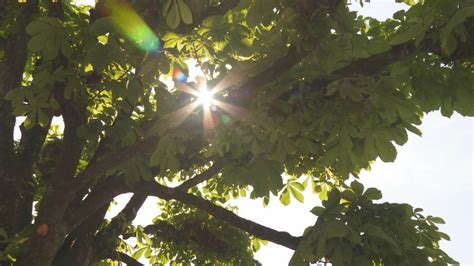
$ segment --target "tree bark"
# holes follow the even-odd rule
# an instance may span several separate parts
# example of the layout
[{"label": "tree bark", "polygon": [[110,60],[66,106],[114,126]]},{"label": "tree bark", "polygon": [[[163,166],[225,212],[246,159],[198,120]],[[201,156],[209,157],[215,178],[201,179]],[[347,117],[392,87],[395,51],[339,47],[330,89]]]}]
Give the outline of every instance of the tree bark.
[{"label": "tree bark", "polygon": [[32,15],[37,12],[37,0],[32,0],[25,4],[21,5],[15,1],[9,5],[20,9],[20,14],[17,20],[18,32],[13,33],[8,36],[5,43],[4,57],[0,65],[0,203],[0,227],[3,227],[10,234],[16,233],[31,222],[31,214],[32,196],[25,184],[31,177],[31,172],[32,162],[24,163],[16,156],[14,148],[14,134],[15,118],[11,113],[12,106],[8,100],[4,100],[5,95],[12,90],[20,88],[24,70],[27,59],[27,46],[28,37],[26,33],[26,27],[29,22]]}]

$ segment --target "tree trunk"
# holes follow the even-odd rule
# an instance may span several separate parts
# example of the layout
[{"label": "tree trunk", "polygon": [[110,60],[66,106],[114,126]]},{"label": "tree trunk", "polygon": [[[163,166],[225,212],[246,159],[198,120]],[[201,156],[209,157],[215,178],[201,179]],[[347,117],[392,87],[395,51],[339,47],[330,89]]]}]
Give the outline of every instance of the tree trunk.
[{"label": "tree trunk", "polygon": [[23,186],[25,185],[16,181],[25,179],[25,171],[18,170],[14,171],[10,170],[11,171],[6,170],[0,177],[1,182],[0,183],[0,227],[3,227],[7,231],[10,236],[22,230],[23,228],[31,223],[32,213],[32,208],[33,196],[30,189]]},{"label": "tree trunk", "polygon": [[14,135],[15,117],[11,115],[11,103],[3,98],[9,91],[20,88],[26,61],[27,61],[27,45],[28,37],[25,29],[30,20],[31,15],[37,12],[38,4],[37,0],[33,0],[21,5],[17,1],[12,1],[9,8],[15,6],[20,9],[20,14],[16,20],[18,32],[12,33],[8,36],[5,42],[4,53],[0,66],[0,203],[0,226],[7,230],[9,235],[16,233],[31,223],[32,194],[30,188],[24,186],[31,177],[32,161],[30,165],[24,162],[16,154],[14,146]]},{"label": "tree trunk", "polygon": [[63,221],[63,217],[70,200],[73,196],[71,192],[65,191],[60,187],[53,186],[49,186],[43,197],[40,208],[38,217],[36,219],[29,241],[28,252],[18,260],[17,265],[24,266],[36,265],[37,266],[50,266],[58,250],[64,241],[68,232],[65,224]]}]

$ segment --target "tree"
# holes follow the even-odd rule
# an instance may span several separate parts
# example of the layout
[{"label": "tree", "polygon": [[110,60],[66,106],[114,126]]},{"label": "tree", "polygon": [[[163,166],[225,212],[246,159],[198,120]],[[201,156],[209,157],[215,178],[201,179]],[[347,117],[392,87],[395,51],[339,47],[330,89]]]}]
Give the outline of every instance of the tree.
[{"label": "tree", "polygon": [[[474,116],[474,0],[403,1],[413,6],[407,11],[400,11],[386,21],[364,18],[349,11],[346,1],[192,0],[99,0],[94,7],[75,5],[66,1],[2,0],[0,44],[0,258],[1,264],[34,265],[112,265],[118,261],[131,265],[142,265],[136,260],[144,256],[151,263],[256,264],[252,256],[262,241],[270,241],[295,250],[290,264],[303,265],[318,261],[329,261],[337,265],[363,265],[377,263],[400,265],[446,264],[455,262],[439,248],[438,241],[450,238],[435,225],[444,222],[441,218],[423,215],[421,210],[406,204],[380,203],[381,193],[377,188],[366,188],[357,180],[360,169],[367,169],[377,157],[389,163],[397,158],[395,144],[402,145],[407,141],[407,131],[422,135],[417,128],[424,113],[439,109],[448,118],[455,111],[467,116]],[[239,217],[227,202],[231,199],[246,196],[268,203],[271,193],[287,206],[292,198],[303,202],[302,192],[308,185],[324,202],[312,210],[318,221],[307,228],[303,236],[293,236]],[[131,223],[147,197],[158,197],[160,213],[150,225],[136,228]],[[134,193],[125,208],[113,219],[107,221],[104,216],[114,197],[126,193]],[[197,63],[205,78],[190,79],[189,62]],[[51,124],[53,116],[63,119],[64,131]],[[16,138],[13,132],[18,123],[22,137]],[[174,85],[164,85],[172,77]]]}]

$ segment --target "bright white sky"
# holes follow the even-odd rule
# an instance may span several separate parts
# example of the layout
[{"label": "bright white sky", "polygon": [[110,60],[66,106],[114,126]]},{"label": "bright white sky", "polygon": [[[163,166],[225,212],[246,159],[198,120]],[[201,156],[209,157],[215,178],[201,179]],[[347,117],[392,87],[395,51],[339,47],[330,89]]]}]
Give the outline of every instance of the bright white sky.
[{"label": "bright white sky", "polygon": [[[371,172],[365,172],[360,175],[362,183],[367,187],[372,186],[382,189],[384,201],[408,203],[415,207],[422,207],[426,214],[443,217],[448,224],[441,226],[441,230],[451,235],[452,242],[443,242],[442,246],[447,253],[464,265],[473,263],[473,184],[474,160],[473,154],[474,148],[474,119],[462,117],[456,114],[450,119],[442,117],[437,111],[426,116],[421,127],[423,134],[422,138],[412,134],[407,144],[398,148],[398,154],[396,162],[387,164],[378,160],[373,166]],[[272,199],[267,207],[263,209],[261,201],[254,201],[247,199],[238,200],[236,204],[240,207],[239,215],[243,217],[260,223],[278,230],[287,231],[294,235],[301,235],[306,227],[314,224],[316,217],[309,212],[313,207],[321,203],[316,195],[312,195],[309,188],[305,195],[306,203],[302,204],[293,199],[291,203],[287,208],[280,204],[277,198]],[[405,6],[390,0],[377,0],[365,4],[363,9],[356,3],[350,7],[364,15],[384,19]],[[293,252],[286,248],[270,243],[256,254],[256,258],[264,265],[278,266],[287,264]],[[134,224],[148,225],[156,214],[155,200],[149,199],[140,211]],[[118,198],[118,204],[107,217],[113,217],[123,206],[130,195],[124,195]],[[16,132],[17,138],[20,132]]]}]

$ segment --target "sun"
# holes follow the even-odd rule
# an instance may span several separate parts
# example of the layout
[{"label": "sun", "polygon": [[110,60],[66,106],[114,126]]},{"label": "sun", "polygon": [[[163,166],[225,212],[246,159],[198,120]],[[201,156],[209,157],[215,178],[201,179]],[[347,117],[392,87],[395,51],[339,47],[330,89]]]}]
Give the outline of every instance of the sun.
[{"label": "sun", "polygon": [[173,123],[169,123],[169,129],[177,126],[199,107],[202,107],[202,116],[203,128],[206,133],[213,129],[219,124],[222,123],[226,124],[230,122],[232,118],[239,119],[247,117],[247,110],[238,106],[222,101],[222,97],[215,97],[222,91],[222,87],[228,87],[223,85],[230,82],[222,81],[211,88],[208,88],[208,81],[202,71],[193,64],[189,63],[189,72],[185,74],[183,71],[173,71],[173,77],[168,80],[161,80],[170,87],[174,86],[179,91],[190,95],[190,103],[171,113],[166,117]]},{"label": "sun", "polygon": [[209,107],[213,102],[214,101],[212,92],[208,90],[207,86],[202,86],[197,92],[197,98],[198,102],[204,106]]}]

